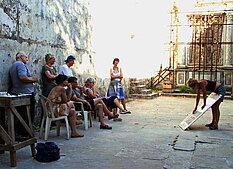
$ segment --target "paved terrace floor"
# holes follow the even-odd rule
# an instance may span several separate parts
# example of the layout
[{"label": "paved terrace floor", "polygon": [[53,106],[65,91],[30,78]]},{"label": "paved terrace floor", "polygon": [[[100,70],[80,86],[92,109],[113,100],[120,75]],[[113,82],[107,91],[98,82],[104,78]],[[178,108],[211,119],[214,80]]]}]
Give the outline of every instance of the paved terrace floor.
[{"label": "paved terrace floor", "polygon": [[[132,115],[121,115],[123,122],[116,122],[105,120],[114,128],[111,130],[100,130],[97,120],[94,122],[94,126],[86,131],[83,130],[83,126],[79,126],[79,131],[85,134],[85,138],[73,138],[69,140],[65,140],[66,134],[64,131],[59,138],[55,136],[55,131],[52,130],[49,137],[49,141],[53,141],[57,143],[61,150],[61,158],[57,161],[49,163],[41,163],[35,160],[31,157],[30,146],[24,148],[17,151],[17,169],[63,169],[67,168],[80,169],[160,169],[164,168],[171,169],[221,169],[228,169],[233,168],[233,117],[232,100],[225,100],[221,106],[221,114],[219,126],[219,130],[210,130],[203,125],[210,122],[211,118],[210,109],[186,131],[181,130],[178,125],[194,107],[195,98],[174,97],[161,96],[152,100],[135,100],[128,103],[128,107],[132,111]],[[5,169],[10,168],[9,153],[7,152],[4,154],[0,154],[0,168]],[[38,138],[38,133],[36,133],[39,142],[43,141]]]}]

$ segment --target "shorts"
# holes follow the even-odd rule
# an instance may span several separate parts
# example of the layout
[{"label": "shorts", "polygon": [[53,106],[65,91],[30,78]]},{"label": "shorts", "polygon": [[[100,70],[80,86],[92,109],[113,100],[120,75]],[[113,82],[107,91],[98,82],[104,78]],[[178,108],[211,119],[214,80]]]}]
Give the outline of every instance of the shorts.
[{"label": "shorts", "polygon": [[91,106],[91,109],[94,110],[95,110],[94,100],[90,98],[86,97],[85,96],[85,100],[88,101]]},{"label": "shorts", "polygon": [[[88,105],[83,103],[83,107],[85,111],[91,111],[89,106]],[[75,110],[81,110],[81,104],[75,104]]]},{"label": "shorts", "polygon": [[220,99],[218,99],[222,102],[223,102],[225,94],[225,89],[223,85],[221,85],[217,88],[216,88],[214,92],[217,94],[221,94],[222,95]]},{"label": "shorts", "polygon": [[109,96],[111,97],[106,97],[102,98],[103,101],[107,107],[113,109],[113,108],[117,108],[116,104],[114,102],[115,98],[116,99],[118,98],[115,96]]}]

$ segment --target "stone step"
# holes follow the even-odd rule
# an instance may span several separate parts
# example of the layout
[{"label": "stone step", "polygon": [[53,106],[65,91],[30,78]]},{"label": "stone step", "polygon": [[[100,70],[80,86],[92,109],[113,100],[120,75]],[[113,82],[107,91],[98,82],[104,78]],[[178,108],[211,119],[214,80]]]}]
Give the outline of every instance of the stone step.
[{"label": "stone step", "polygon": [[152,90],[150,89],[143,89],[142,91],[141,89],[141,94],[152,94]]},{"label": "stone step", "polygon": [[145,88],[146,88],[146,85],[136,85],[138,86],[134,86],[139,89],[140,87],[140,89]]},{"label": "stone step", "polygon": [[226,95],[231,95],[231,92],[230,91],[226,91],[225,94]]},{"label": "stone step", "polygon": [[153,99],[159,96],[159,93],[153,93],[149,94],[131,94],[130,96],[131,98],[140,99]]}]

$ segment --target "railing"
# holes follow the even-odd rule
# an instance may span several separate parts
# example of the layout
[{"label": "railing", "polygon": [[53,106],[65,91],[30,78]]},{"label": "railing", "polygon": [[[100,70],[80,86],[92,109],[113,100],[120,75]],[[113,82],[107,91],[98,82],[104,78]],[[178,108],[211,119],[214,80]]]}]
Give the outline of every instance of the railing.
[{"label": "railing", "polygon": [[150,88],[154,88],[163,81],[166,79],[164,78],[166,78],[172,74],[173,70],[172,70],[168,67],[164,68],[161,72],[160,70],[156,75],[157,76],[151,77],[148,81],[148,85]]}]

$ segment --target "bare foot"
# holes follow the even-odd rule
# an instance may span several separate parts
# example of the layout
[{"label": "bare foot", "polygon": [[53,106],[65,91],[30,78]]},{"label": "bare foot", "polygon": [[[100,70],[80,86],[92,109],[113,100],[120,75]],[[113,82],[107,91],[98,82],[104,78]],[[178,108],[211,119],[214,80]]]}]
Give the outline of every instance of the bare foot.
[{"label": "bare foot", "polygon": [[84,135],[82,134],[77,133],[75,134],[71,134],[71,138],[73,138],[84,137]]}]

